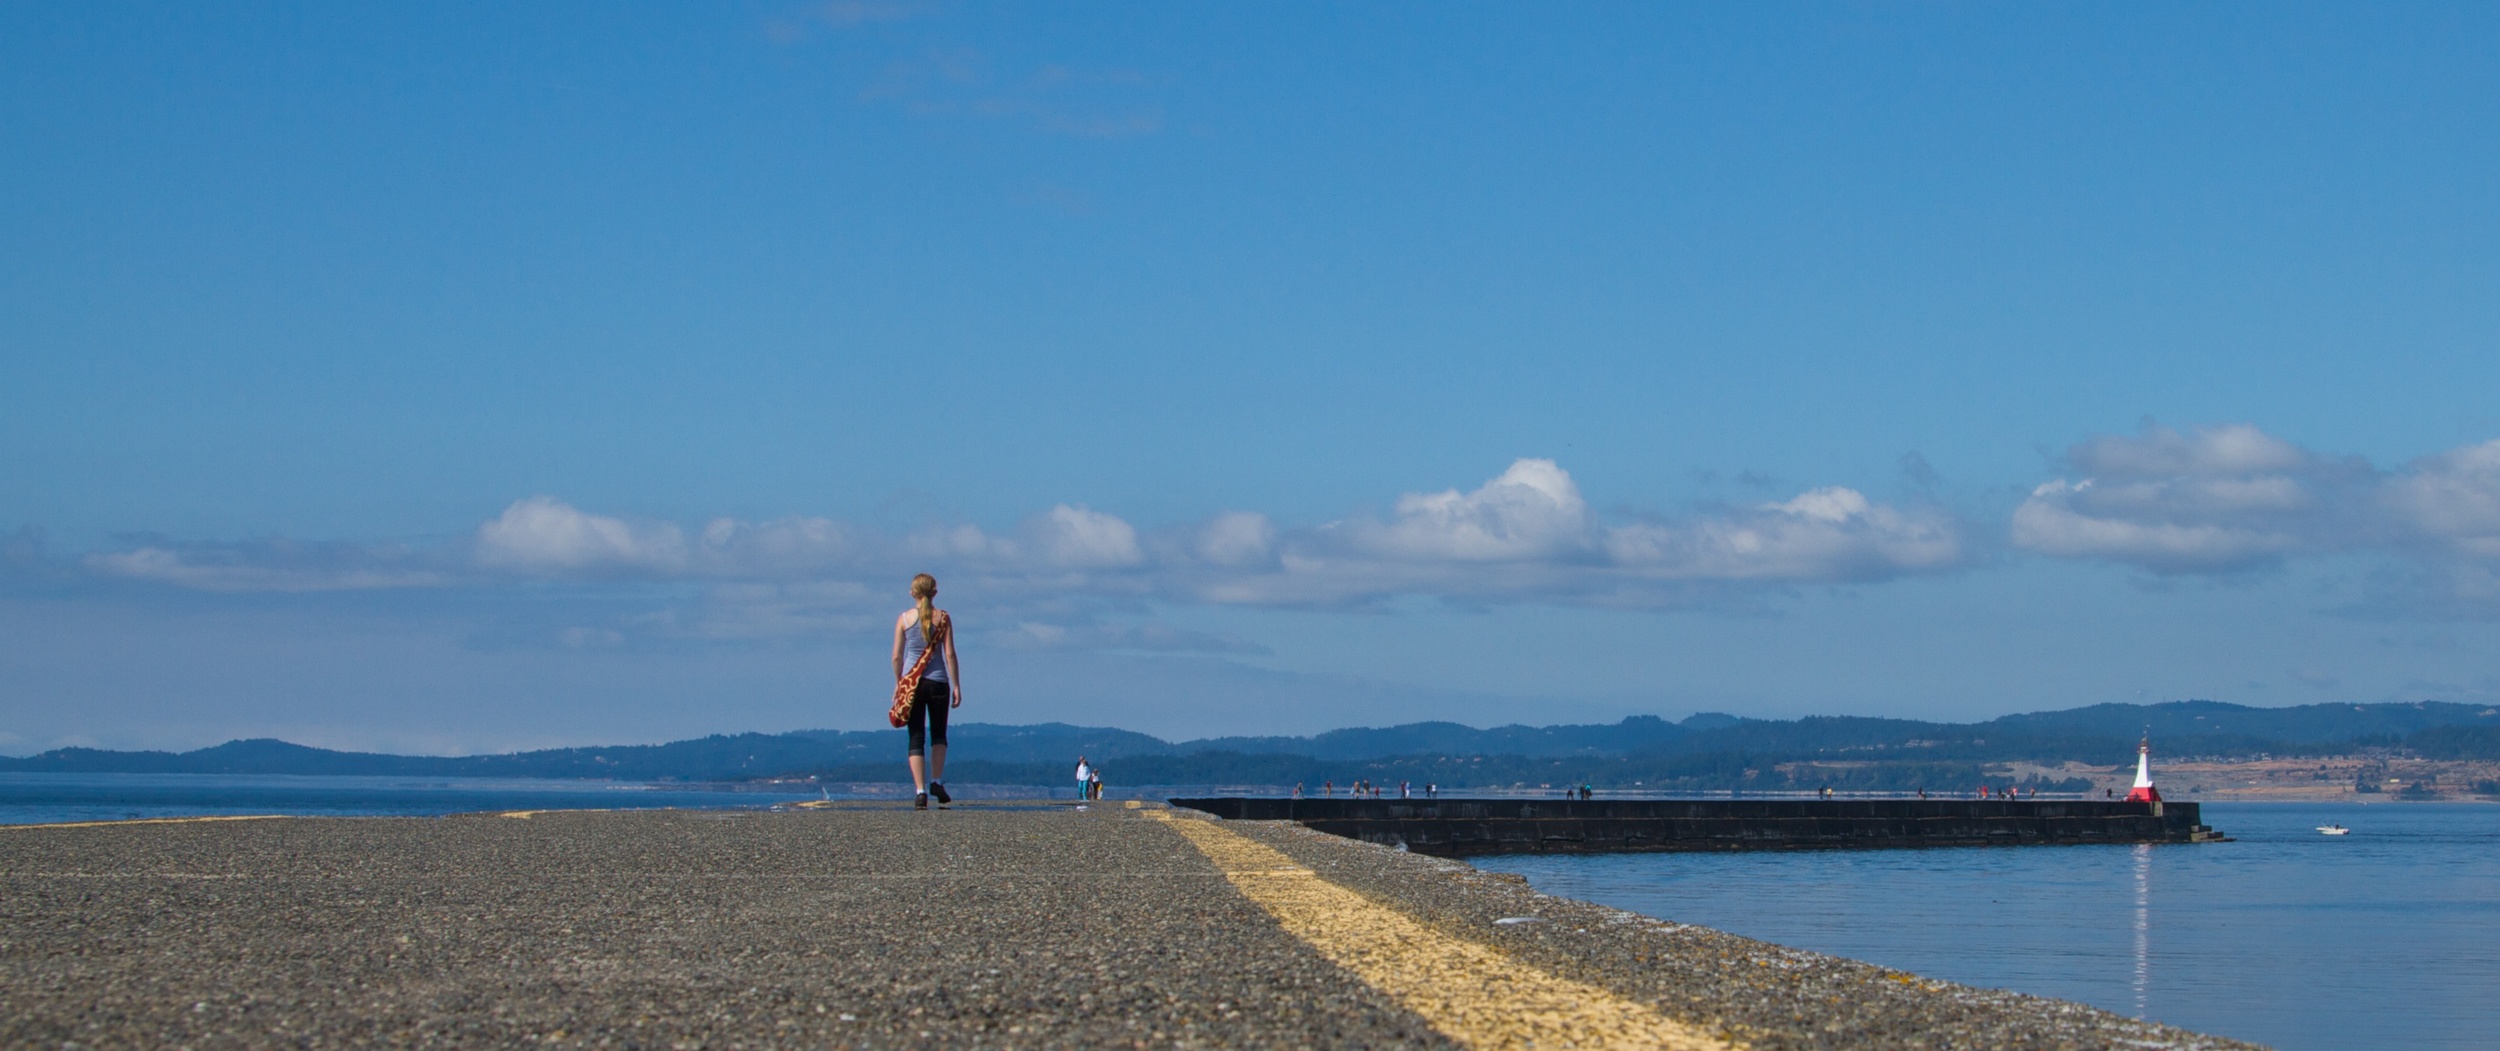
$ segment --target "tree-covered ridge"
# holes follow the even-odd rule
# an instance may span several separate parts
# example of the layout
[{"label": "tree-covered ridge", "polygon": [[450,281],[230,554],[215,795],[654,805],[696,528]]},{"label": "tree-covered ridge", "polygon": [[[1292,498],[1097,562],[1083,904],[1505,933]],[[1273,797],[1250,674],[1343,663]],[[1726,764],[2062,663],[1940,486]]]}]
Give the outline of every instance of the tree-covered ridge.
[{"label": "tree-covered ridge", "polygon": [[[1824,784],[1843,789],[1957,788],[1982,782],[1984,766],[2018,761],[2109,766],[2126,762],[2148,729],[2165,757],[2300,756],[2396,749],[2438,759],[2500,759],[2500,711],[2481,706],[2431,702],[2256,708],[2207,700],[2147,705],[2108,704],[1965,724],[1854,717],[1751,720],[1711,712],[1676,722],[1640,715],[1612,724],[1476,728],[1444,722],[1339,730],[1307,737],[1219,738],[1175,743],[1130,731],[1054,723],[1024,726],[967,723],[954,728],[954,780],[1057,786],[1080,753],[1113,766],[1126,784],[1286,784],[1352,780],[1436,782],[1454,787],[1583,782],[1668,789]],[[713,781],[812,776],[829,780],[891,780],[900,737],[890,730],[728,734],[662,744],[569,748],[455,758],[332,751],[265,739],[235,741],[186,753],[61,749],[22,759],[0,758],[0,771],[584,778]]]}]

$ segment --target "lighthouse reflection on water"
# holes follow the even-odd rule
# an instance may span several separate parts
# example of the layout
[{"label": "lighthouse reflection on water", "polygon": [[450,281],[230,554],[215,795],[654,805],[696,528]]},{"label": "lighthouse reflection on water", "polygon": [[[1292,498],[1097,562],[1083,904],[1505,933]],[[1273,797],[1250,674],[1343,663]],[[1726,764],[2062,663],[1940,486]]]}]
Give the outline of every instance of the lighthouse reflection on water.
[{"label": "lighthouse reflection on water", "polygon": [[2150,981],[2149,933],[2150,929],[2150,880],[2153,844],[2135,844],[2133,848],[2133,885],[2134,895],[2132,992],[2135,1017],[2146,1018]]},{"label": "lighthouse reflection on water", "polygon": [[[2138,844],[2133,847],[2133,889],[2134,893],[2132,994],[2135,1018],[2147,1017],[2150,959],[2149,946],[2150,910],[2150,876],[2152,864],[2152,844]],[[2162,799],[2152,780],[2149,769],[2149,732],[2139,744],[2138,768],[2127,801],[2153,804],[2155,814],[2160,814]]]}]

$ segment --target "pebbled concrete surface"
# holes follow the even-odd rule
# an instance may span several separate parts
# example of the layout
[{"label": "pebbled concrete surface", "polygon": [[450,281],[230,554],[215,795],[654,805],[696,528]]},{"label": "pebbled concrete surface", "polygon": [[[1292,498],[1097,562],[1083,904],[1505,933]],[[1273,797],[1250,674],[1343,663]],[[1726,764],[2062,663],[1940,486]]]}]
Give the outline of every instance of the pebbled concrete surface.
[{"label": "pebbled concrete surface", "polygon": [[[886,803],[789,812],[628,812],[0,829],[0,1048],[304,1048],[420,1045],[655,1048],[992,1047],[1448,1047],[1450,1042],[1283,931],[1179,835],[1131,809],[974,803],[926,813]],[[1228,824],[1361,894],[1549,969],[1737,1032],[1761,1048],[1935,1048],[2243,1047],[2074,1005],[1955,986],[1536,894],[1515,880],[1281,825]]]}]

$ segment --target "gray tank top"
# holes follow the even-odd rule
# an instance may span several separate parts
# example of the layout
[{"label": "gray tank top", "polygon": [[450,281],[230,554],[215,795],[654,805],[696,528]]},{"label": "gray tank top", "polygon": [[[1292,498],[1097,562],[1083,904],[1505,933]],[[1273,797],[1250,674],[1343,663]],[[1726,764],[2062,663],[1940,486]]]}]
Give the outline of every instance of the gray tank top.
[{"label": "gray tank top", "polygon": [[[906,627],[904,635],[903,663],[906,671],[917,661],[926,644],[916,617],[914,622]],[[925,681],[947,682],[943,649],[931,657],[930,661],[922,676]]]}]

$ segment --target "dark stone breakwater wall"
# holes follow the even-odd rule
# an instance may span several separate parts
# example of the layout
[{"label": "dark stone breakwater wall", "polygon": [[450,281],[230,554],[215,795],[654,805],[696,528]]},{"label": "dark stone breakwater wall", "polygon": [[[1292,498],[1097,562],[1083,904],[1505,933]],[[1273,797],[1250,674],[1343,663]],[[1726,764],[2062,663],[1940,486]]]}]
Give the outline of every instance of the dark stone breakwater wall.
[{"label": "dark stone breakwater wall", "polygon": [[2201,823],[2198,803],[2153,804],[2100,801],[1903,800],[1386,800],[1245,798],[1172,799],[1171,803],[1234,820],[1290,820],[1329,834],[1445,857],[1532,853],[1570,853],[2205,842],[2225,838]]}]

